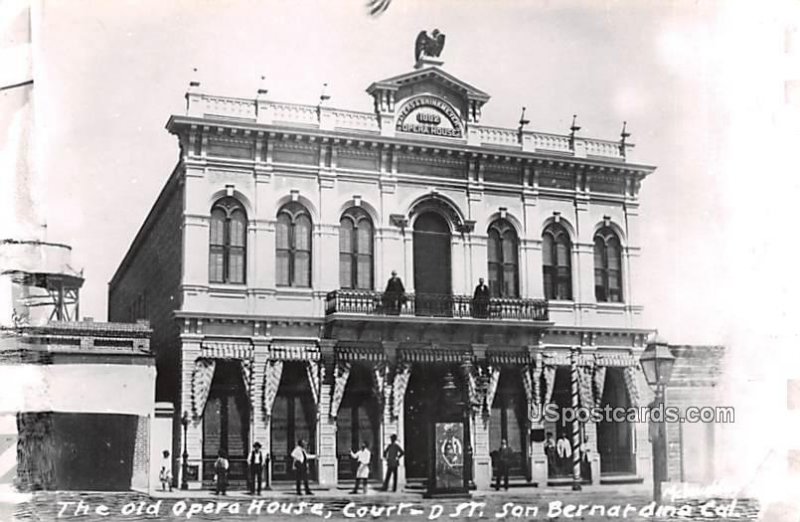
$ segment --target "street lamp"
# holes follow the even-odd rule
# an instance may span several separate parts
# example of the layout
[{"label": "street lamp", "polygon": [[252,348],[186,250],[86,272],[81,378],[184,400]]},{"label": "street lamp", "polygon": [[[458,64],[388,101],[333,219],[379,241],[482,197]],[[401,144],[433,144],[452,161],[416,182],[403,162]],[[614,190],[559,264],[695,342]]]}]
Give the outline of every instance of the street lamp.
[{"label": "street lamp", "polygon": [[181,419],[181,423],[183,428],[183,449],[182,458],[181,481],[180,490],[188,490],[187,474],[188,468],[188,460],[187,435],[189,420],[189,415],[185,410]]},{"label": "street lamp", "polygon": [[[663,408],[664,404],[665,388],[670,379],[676,358],[672,354],[667,343],[656,335],[648,343],[640,358],[640,363],[648,384],[655,392],[655,398],[651,412],[651,424],[650,437],[652,445],[653,459],[653,475],[654,501],[661,502],[661,482],[666,479],[666,433]],[[658,409],[660,417],[657,421],[653,420],[652,413]]]}]

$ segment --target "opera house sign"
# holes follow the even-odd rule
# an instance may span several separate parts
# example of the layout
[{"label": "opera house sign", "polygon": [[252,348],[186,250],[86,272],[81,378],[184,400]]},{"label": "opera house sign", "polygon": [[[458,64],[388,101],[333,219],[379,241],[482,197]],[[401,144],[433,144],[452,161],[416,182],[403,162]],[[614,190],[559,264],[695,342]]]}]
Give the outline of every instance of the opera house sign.
[{"label": "opera house sign", "polygon": [[409,133],[456,138],[463,138],[463,132],[460,117],[450,105],[441,99],[430,95],[421,95],[410,100],[405,104],[397,116],[396,130]]}]

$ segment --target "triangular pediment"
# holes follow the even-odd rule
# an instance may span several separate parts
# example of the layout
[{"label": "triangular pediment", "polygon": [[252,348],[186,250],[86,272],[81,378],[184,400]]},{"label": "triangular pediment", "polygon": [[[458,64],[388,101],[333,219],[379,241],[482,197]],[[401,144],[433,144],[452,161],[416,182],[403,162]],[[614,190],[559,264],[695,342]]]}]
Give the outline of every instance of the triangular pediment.
[{"label": "triangular pediment", "polygon": [[[452,91],[468,100],[474,100],[484,103],[491,97],[483,91],[444,71],[438,67],[428,67],[416,70],[373,83],[368,87],[367,92],[372,95],[376,90],[407,91],[414,93],[419,92],[414,88],[426,84],[437,85],[441,88]],[[398,98],[406,97],[399,94]]]}]

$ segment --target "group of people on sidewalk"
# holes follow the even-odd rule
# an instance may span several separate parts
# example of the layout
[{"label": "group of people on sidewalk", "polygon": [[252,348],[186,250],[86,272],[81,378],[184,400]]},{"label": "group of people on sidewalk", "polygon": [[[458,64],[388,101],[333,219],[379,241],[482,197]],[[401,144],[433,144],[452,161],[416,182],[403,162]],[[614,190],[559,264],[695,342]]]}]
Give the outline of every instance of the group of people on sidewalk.
[{"label": "group of people on sidewalk", "polygon": [[[393,269],[382,298],[382,304],[384,312],[388,315],[399,315],[402,308],[408,301],[402,280]],[[490,315],[490,287],[485,283],[483,278],[479,278],[478,284],[475,289],[473,295],[471,311],[472,317],[479,318],[488,318]]]},{"label": "group of people on sidewalk", "polygon": [[[309,465],[310,461],[316,459],[316,455],[308,453],[305,441],[300,439],[290,455],[291,457],[297,495],[313,495],[308,483]],[[266,459],[259,442],[255,442],[248,458],[248,489],[251,494],[260,495],[262,490],[262,480]],[[383,455],[387,464],[387,470],[381,490],[388,491],[389,481],[393,480],[392,491],[397,491],[397,472],[400,460],[404,454],[402,447],[397,443],[397,435],[391,434],[390,443],[385,449]],[[357,463],[356,479],[354,487],[351,493],[358,493],[360,486],[366,494],[372,456],[367,443],[362,443],[359,451],[351,451],[351,456]],[[214,474],[215,495],[226,495],[228,484],[228,475],[230,464],[224,453],[220,451],[213,466]],[[166,470],[169,466],[163,464],[160,476],[163,485],[169,483],[171,492],[171,473],[168,478]],[[169,454],[166,450],[164,459],[168,459]]]},{"label": "group of people on sidewalk", "polygon": [[[561,433],[557,441],[553,442],[553,434],[547,431],[544,449],[548,463],[548,477],[571,476],[573,467],[573,447],[565,431]],[[585,435],[582,443],[575,451],[580,452],[579,459],[580,463],[581,477],[585,480],[591,480],[591,466],[588,455],[589,451]]]}]

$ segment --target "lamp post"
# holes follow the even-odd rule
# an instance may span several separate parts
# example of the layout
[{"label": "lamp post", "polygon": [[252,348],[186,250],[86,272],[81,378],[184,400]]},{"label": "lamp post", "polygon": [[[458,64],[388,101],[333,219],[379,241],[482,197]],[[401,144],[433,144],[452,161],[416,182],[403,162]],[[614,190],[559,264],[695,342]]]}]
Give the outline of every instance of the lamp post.
[{"label": "lamp post", "polygon": [[[664,407],[665,389],[670,379],[676,358],[672,354],[667,343],[656,335],[648,343],[640,358],[640,363],[648,384],[655,392],[655,399],[651,411],[650,434],[653,456],[653,497],[656,502],[661,502],[661,482],[666,479],[667,473],[666,450],[666,427],[664,421]],[[660,412],[658,421],[653,420],[652,413],[657,410]]]},{"label": "lamp post", "polygon": [[180,490],[188,490],[187,474],[188,468],[188,452],[187,443],[188,441],[187,436],[189,420],[189,415],[185,410],[181,419],[181,423],[183,428],[183,450],[182,457],[181,480]]}]

